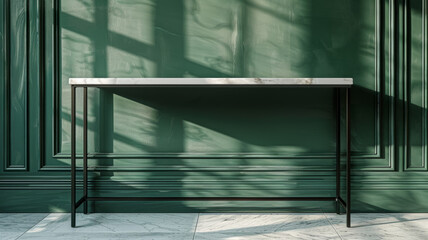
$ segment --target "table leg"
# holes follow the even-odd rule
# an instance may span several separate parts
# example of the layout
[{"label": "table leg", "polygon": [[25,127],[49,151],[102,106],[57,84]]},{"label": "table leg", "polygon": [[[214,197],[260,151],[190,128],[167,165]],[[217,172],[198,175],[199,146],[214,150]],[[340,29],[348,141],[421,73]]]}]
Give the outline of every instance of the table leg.
[{"label": "table leg", "polygon": [[346,190],[347,194],[346,213],[346,223],[347,227],[351,227],[351,147],[350,116],[350,89],[346,87]]},{"label": "table leg", "polygon": [[340,106],[341,108],[340,99],[340,88],[337,88],[335,93],[336,97],[335,99],[336,103],[336,214],[340,214],[341,205],[339,201],[340,195],[340,190],[341,184],[340,186],[341,166],[341,160],[340,158],[341,156],[340,131],[341,126],[340,121]]},{"label": "table leg", "polygon": [[83,176],[84,184],[83,188],[84,192],[83,194],[85,199],[84,204],[84,214],[88,214],[88,203],[87,199],[88,195],[88,176],[87,169],[88,165],[87,152],[87,87],[84,87],[83,90],[84,99],[83,100]]},{"label": "table leg", "polygon": [[75,174],[76,168],[76,145],[75,118],[76,102],[75,98],[76,94],[76,87],[72,86],[71,87],[71,227],[75,227],[76,223],[76,189],[76,172]]}]

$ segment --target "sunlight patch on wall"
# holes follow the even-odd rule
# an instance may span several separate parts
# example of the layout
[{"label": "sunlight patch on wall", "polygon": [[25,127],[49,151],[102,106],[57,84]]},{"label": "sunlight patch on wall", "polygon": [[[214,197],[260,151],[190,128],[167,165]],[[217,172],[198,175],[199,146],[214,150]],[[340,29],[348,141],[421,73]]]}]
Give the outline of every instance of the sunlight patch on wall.
[{"label": "sunlight patch on wall", "polygon": [[238,63],[234,63],[234,45],[239,45],[235,41],[239,34],[233,31],[240,31],[239,26],[232,26],[240,23],[241,19],[236,16],[239,12],[237,5],[240,1],[214,1],[185,1],[185,32],[186,39],[185,44],[185,58],[199,64],[226,74],[233,74],[234,66]]},{"label": "sunlight patch on wall", "polygon": [[124,96],[114,95],[114,134],[113,145],[114,153],[136,153],[156,151],[156,143],[157,145],[156,132],[157,125],[156,118],[157,110],[153,108],[128,98]]},{"label": "sunlight patch on wall", "polygon": [[140,42],[150,45],[154,45],[154,11],[155,3],[150,0],[123,0],[119,1],[115,0],[111,0],[109,6],[108,19],[109,17],[109,24],[108,29],[112,32],[117,33]]},{"label": "sunlight patch on wall", "polygon": [[106,70],[109,77],[120,77],[124,78],[129,77],[150,77],[155,76],[156,72],[156,63],[144,57],[139,55],[134,52],[128,52],[111,46],[107,46],[107,66]]},{"label": "sunlight patch on wall", "polygon": [[184,121],[185,137],[186,141],[185,150],[192,153],[207,153],[205,152],[218,153],[268,153],[275,154],[287,152],[295,154],[300,153],[306,153],[308,150],[300,146],[261,146],[243,141],[233,137],[188,121]]},{"label": "sunlight patch on wall", "polygon": [[91,23],[94,22],[94,17],[96,9],[95,8],[95,0],[82,0],[74,1],[66,0],[62,0],[61,3],[61,11]]},{"label": "sunlight patch on wall", "polygon": [[[62,76],[60,85],[61,93],[61,115],[60,119],[61,131],[61,142],[60,151],[69,152],[71,139],[70,131],[71,126],[70,122],[71,90],[68,83],[70,77],[89,77],[94,75],[94,56],[93,54],[94,50],[92,40],[88,37],[66,29],[62,29],[62,57],[61,61],[68,64],[63,64],[61,70]],[[82,111],[80,106],[82,106],[82,97],[80,89],[77,93],[76,104],[77,102],[77,119],[82,119]],[[81,125],[76,125],[76,137],[81,140],[82,134],[82,130]],[[89,116],[89,121],[91,121],[91,116]],[[81,149],[79,145],[78,150]]]}]

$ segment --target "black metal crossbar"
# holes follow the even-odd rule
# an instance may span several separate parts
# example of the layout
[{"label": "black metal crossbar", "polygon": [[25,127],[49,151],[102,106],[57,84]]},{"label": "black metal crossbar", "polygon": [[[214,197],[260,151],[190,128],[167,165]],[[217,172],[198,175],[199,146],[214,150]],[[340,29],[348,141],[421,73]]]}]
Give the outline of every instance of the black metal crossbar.
[{"label": "black metal crossbar", "polygon": [[336,197],[88,197],[87,200],[90,201],[335,201]]}]

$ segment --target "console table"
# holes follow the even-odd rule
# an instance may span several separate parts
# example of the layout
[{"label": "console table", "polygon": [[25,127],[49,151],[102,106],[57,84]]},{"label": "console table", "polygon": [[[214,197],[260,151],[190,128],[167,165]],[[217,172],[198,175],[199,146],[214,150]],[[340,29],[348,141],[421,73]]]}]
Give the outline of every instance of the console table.
[{"label": "console table", "polygon": [[[75,228],[76,222],[76,210],[80,205],[84,205],[84,213],[88,214],[88,201],[198,201],[332,201],[336,202],[336,213],[340,214],[340,206],[344,207],[346,214],[346,226],[350,228],[351,224],[350,216],[351,212],[351,153],[350,146],[351,141],[350,132],[350,88],[353,84],[353,79],[349,78],[70,78],[69,83],[71,87],[71,226]],[[269,87],[282,88],[286,87],[301,88],[305,88],[326,87],[335,89],[336,153],[336,188],[335,197],[284,197],[280,196],[276,197],[211,197],[90,197],[88,194],[88,180],[87,121],[87,87],[94,87],[101,88],[110,87],[175,87],[248,87],[258,88]],[[83,196],[76,203],[76,88],[83,87]],[[341,114],[341,93],[343,87],[345,94],[345,99],[346,171],[346,201],[341,197],[340,186],[341,164],[340,136],[341,126],[340,122]]]}]

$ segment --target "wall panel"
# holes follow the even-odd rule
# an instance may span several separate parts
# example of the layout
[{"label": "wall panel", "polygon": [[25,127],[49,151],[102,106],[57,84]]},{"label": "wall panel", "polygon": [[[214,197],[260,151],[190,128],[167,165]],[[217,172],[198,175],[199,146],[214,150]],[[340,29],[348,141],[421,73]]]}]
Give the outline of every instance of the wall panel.
[{"label": "wall panel", "polygon": [[406,130],[407,153],[405,169],[410,171],[417,170],[427,171],[427,141],[427,114],[426,107],[427,101],[426,55],[426,1],[416,1],[412,0],[407,2],[408,5],[405,17],[406,39],[406,75],[405,82],[406,120],[405,118]]},{"label": "wall panel", "polygon": [[8,144],[6,164],[6,170],[25,170],[28,168],[27,147],[27,139],[28,135],[27,120],[28,70],[27,72],[28,42],[28,8],[27,1],[22,0],[10,1],[7,6],[8,10],[8,23],[7,30],[9,34],[8,39],[8,62],[6,66],[8,70],[7,77],[10,79],[5,79],[8,83],[6,107],[8,122],[8,130],[6,134]]},{"label": "wall panel", "polygon": [[[265,0],[138,1],[54,0],[4,0],[1,35],[4,39],[2,49],[2,88],[1,113],[3,161],[0,178],[0,191],[16,191],[17,195],[42,191],[47,197],[67,193],[69,178],[70,132],[70,89],[67,83],[70,77],[353,77],[355,82],[352,98],[352,143],[356,211],[394,211],[411,196],[400,195],[400,190],[408,190],[419,200],[426,189],[426,95],[426,2],[422,0],[327,0],[323,1]],[[143,90],[89,90],[89,144],[91,173],[90,186],[92,193],[125,194],[152,196],[226,196],[306,195],[305,190],[324,196],[334,196],[334,137],[333,94],[332,90],[179,89],[170,88]],[[185,211],[233,211],[254,210],[264,205],[260,203],[242,203],[241,209],[232,203],[207,203],[204,207],[182,202],[172,205],[159,205],[158,211],[181,209]],[[120,207],[108,203],[90,206],[97,211],[146,211],[152,205]],[[44,194],[38,194],[36,201],[51,211],[68,211],[63,198],[44,204]],[[11,195],[0,207],[0,211],[19,211],[19,204],[25,204],[26,199],[18,200]],[[303,204],[277,203],[271,210],[314,210]],[[78,153],[82,151],[81,106],[77,114]],[[421,202],[404,211],[423,211],[425,205]],[[26,206],[25,211],[38,211],[36,205]],[[385,205],[378,203],[383,195]],[[82,96],[78,90],[79,104]]]},{"label": "wall panel", "polygon": [[[277,3],[268,1],[260,6],[253,2],[231,1],[228,6],[218,2],[181,2],[183,15],[169,16],[176,24],[170,27],[167,20],[158,16],[170,11],[169,4],[151,5],[147,3],[137,4],[143,14],[133,14],[126,4],[92,3],[89,13],[82,10],[88,5],[67,0],[60,17],[60,29],[62,37],[62,69],[62,81],[54,81],[63,87],[55,88],[54,103],[61,103],[65,111],[69,106],[67,78],[74,75],[105,76],[109,71],[111,76],[183,76],[183,72],[192,72],[193,68],[175,64],[179,62],[193,61],[191,65],[201,64],[211,72],[220,71],[216,64],[208,62],[223,60],[225,67],[230,61],[232,69],[248,69],[239,73],[221,68],[227,76],[265,76],[269,70],[272,76],[300,76],[314,73],[320,76],[351,75],[361,82],[359,104],[356,108],[356,116],[365,116],[356,120],[356,127],[355,156],[369,161],[359,160],[366,169],[371,165],[384,169],[392,165],[380,155],[390,145],[383,145],[380,119],[381,109],[380,98],[384,79],[380,73],[380,57],[384,50],[380,48],[383,5],[380,1],[362,1],[357,4],[332,2],[330,7],[321,8],[315,3],[294,7],[295,2]],[[122,92],[108,98],[113,104],[99,104],[97,94],[106,95],[105,90],[94,94],[94,109],[93,117],[95,130],[90,147],[96,152],[115,152],[115,154],[97,154],[102,157],[132,156],[155,157],[160,154],[186,156],[195,154],[219,157],[240,154],[284,158],[303,157],[307,158],[331,156],[334,151],[331,118],[322,123],[318,114],[308,118],[318,119],[314,128],[300,134],[305,135],[315,132],[314,140],[317,144],[296,138],[298,134],[289,129],[304,129],[312,123],[305,122],[306,116],[291,118],[285,112],[297,112],[286,104],[303,94],[286,92],[287,98],[283,99],[280,92],[277,98],[265,99],[264,92],[244,92],[242,103],[237,102],[234,107],[241,108],[243,104],[272,105],[272,111],[258,113],[253,109],[254,115],[276,119],[265,124],[251,121],[257,117],[249,115],[245,121],[250,121],[246,128],[240,124],[242,117],[208,108],[212,102],[200,106],[208,113],[201,113],[212,119],[228,116],[219,123],[228,122],[229,128],[185,113],[186,109],[174,114],[187,119],[176,127],[189,129],[182,137],[186,141],[186,149],[169,149],[161,139],[157,144],[155,133],[143,129],[153,129],[156,124],[159,107],[172,107],[148,95],[152,105],[140,110],[144,98],[137,98],[131,93],[129,97]],[[66,112],[58,112],[60,116],[54,116],[54,154],[61,158],[69,155],[69,123]],[[128,21],[127,27],[141,29],[146,37],[140,42],[116,31],[127,31],[117,22]],[[276,5],[294,9],[302,17],[296,17],[291,24],[287,22],[286,16],[278,17],[280,11],[265,9]],[[289,48],[295,49],[302,60],[285,54],[275,58],[258,54],[258,48],[275,52],[284,52]],[[323,18],[331,11],[353,11],[350,9],[362,9],[346,18]],[[211,25],[220,26],[215,28],[202,24],[202,19],[221,12],[232,18],[217,18]],[[168,30],[175,31],[185,27],[184,31],[173,36],[156,34],[156,29]],[[316,100],[324,105],[314,107],[322,109],[322,114],[328,114],[331,100]],[[240,134],[255,129],[255,125],[263,125],[263,131],[251,134],[258,142],[252,142],[251,136]],[[150,35],[155,43],[171,41],[174,51],[165,46],[148,45]],[[270,32],[258,32],[258,28],[268,24],[277,27]],[[105,31],[101,28],[95,28],[97,17],[110,27]],[[263,45],[260,36],[275,36],[270,44]],[[355,60],[356,51],[372,51],[372,55],[361,55],[359,61]],[[312,40],[306,43],[304,39],[305,34],[321,36],[319,40]],[[304,94],[298,101],[303,105],[295,109],[307,107],[305,97],[315,93]],[[195,94],[185,101],[197,103],[202,94]],[[256,102],[244,103],[252,95],[259,95]],[[107,13],[104,9],[113,9],[117,12],[128,13],[120,15]],[[142,112],[133,118],[125,118],[128,112]],[[267,65],[274,58],[277,65],[288,66],[285,68]],[[202,133],[206,140],[195,138],[194,131]],[[103,133],[114,131],[113,136],[108,137],[107,144]],[[341,22],[343,26],[332,32],[331,27]],[[259,142],[269,143],[278,147],[262,147]],[[226,105],[232,100],[227,98],[231,93],[226,92],[224,101]],[[339,46],[323,46],[325,40]],[[237,44],[248,46],[243,50],[235,49]],[[225,39],[223,44],[212,40],[213,36],[218,39]],[[336,36],[344,36],[341,43],[336,43]],[[283,108],[284,116],[276,115],[279,108]],[[327,63],[316,54],[332,59]],[[145,116],[148,121],[132,124]],[[170,95],[170,92],[159,92],[152,95]],[[328,136],[328,146],[319,144],[325,142],[324,136]],[[320,11],[311,18],[304,15],[315,12]],[[150,20],[142,19],[141,23],[134,23],[141,16]],[[121,114],[115,113],[115,106],[121,109]],[[181,99],[186,94],[170,96]],[[124,72],[124,69],[133,69],[141,71]],[[210,91],[202,93],[212,99]],[[360,37],[362,42],[367,41],[368,45],[363,45],[358,41]],[[161,60],[155,61],[153,55],[160,56]],[[362,112],[375,112],[370,117]],[[279,30],[289,36],[274,33]],[[132,48],[122,42],[132,42]],[[297,48],[289,44],[304,44]],[[112,105],[109,110],[102,110],[107,105]],[[101,119],[113,119],[105,124]],[[218,134],[209,133],[212,127]],[[364,19],[365,23],[357,23],[358,19]],[[274,42],[284,45],[282,50]],[[304,69],[318,69],[315,73]],[[162,56],[165,51],[173,56]],[[299,26],[301,21],[302,26],[294,29],[289,26]],[[256,70],[243,65],[256,66]],[[229,24],[236,24],[228,31]],[[168,59],[173,59],[172,63],[166,64]],[[149,25],[151,18],[155,26]],[[197,56],[208,56],[201,60]],[[345,63],[335,59],[346,59]],[[122,136],[122,132],[128,133],[126,137]],[[183,41],[183,46],[175,45]],[[327,98],[324,93],[319,97]],[[181,36],[181,41],[174,37]],[[225,12],[221,8],[230,9]],[[72,59],[82,59],[77,62]],[[225,143],[219,146],[217,142]],[[161,149],[156,149],[159,143]],[[151,72],[150,68],[157,69]],[[324,152],[329,148],[329,153]]]}]

